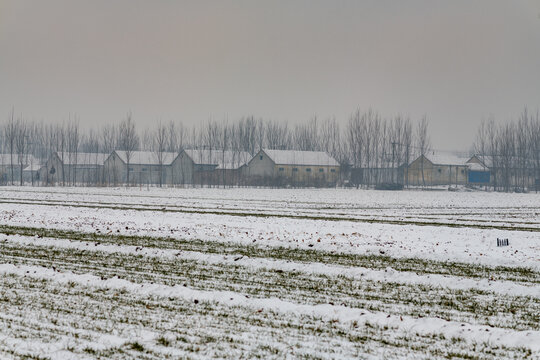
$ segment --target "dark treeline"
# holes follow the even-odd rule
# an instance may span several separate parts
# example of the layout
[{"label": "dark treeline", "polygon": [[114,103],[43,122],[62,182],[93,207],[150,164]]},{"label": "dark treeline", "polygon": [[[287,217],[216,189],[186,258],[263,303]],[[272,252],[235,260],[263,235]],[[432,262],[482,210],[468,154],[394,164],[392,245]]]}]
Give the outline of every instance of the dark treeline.
[{"label": "dark treeline", "polygon": [[[166,152],[178,153],[183,149],[200,149],[242,151],[254,155],[262,148],[327,152],[339,162],[344,170],[361,168],[375,170],[366,173],[368,177],[366,184],[376,184],[380,175],[380,169],[393,169],[409,163],[420,155],[426,154],[432,150],[429,132],[429,123],[426,117],[413,122],[409,117],[400,115],[385,117],[373,110],[362,111],[358,110],[351,114],[347,122],[341,125],[335,118],[321,120],[315,117],[306,122],[293,125],[286,123],[249,116],[232,121],[228,120],[221,121],[209,120],[194,126],[187,126],[180,121],[158,122],[151,128],[138,128],[130,112],[116,123],[96,128],[82,128],[78,116],[70,116],[67,121],[54,124],[28,120],[13,109],[1,124],[0,148],[3,155],[0,165],[8,169],[4,182],[23,184],[23,165],[37,166],[45,163],[55,151],[61,154],[94,153],[110,153],[115,150],[125,150],[129,163],[129,154],[138,150],[154,152],[159,159]],[[481,123],[473,151],[495,170],[492,176],[494,189],[508,191],[518,186],[524,188],[528,186],[531,178],[537,178],[540,167],[540,127],[538,114],[532,115],[525,109],[517,121],[497,125],[493,119]]]}]

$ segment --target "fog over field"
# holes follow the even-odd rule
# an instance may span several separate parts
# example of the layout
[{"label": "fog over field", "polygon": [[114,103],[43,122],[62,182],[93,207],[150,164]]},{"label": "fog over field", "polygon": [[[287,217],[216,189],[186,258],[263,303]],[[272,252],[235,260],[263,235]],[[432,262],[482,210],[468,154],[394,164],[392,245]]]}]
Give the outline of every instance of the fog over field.
[{"label": "fog over field", "polygon": [[211,119],[220,121],[250,116],[292,124],[304,122],[315,116],[321,119],[335,118],[343,124],[356,109],[377,109],[384,117],[392,117],[399,113],[417,120],[425,114],[433,123],[433,140],[439,149],[461,150],[471,145],[477,125],[492,115],[500,122],[516,119],[523,107],[538,108],[540,48],[540,2],[536,0],[498,0],[434,2],[424,0],[402,1],[298,1],[251,2],[247,1],[161,1],[148,3],[144,1],[24,1],[1,0],[0,8],[0,115],[7,116],[13,106],[28,119],[55,123],[65,121],[76,113],[86,128],[118,121],[130,110],[140,129],[161,121],[177,120],[190,126]]},{"label": "fog over field", "polygon": [[278,0],[274,1],[0,0],[0,359],[540,359],[540,16],[540,0],[371,1]]}]

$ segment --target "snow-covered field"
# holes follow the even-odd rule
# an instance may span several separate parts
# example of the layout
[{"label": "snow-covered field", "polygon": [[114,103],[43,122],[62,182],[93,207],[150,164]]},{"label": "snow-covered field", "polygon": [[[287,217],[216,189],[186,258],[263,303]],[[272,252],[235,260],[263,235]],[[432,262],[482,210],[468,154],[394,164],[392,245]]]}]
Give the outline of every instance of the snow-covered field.
[{"label": "snow-covered field", "polygon": [[[0,357],[61,358],[254,358],[528,358],[540,358],[540,195],[469,192],[410,191],[394,192],[330,189],[280,189],[30,188],[4,187],[0,189]],[[496,247],[496,238],[509,238],[510,246]]]}]

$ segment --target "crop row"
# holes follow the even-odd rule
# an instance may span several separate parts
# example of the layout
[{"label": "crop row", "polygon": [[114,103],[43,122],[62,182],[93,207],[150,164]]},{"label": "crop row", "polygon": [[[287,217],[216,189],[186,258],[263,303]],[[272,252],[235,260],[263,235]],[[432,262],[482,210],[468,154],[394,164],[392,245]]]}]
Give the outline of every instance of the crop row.
[{"label": "crop row", "polygon": [[212,254],[229,254],[233,255],[308,263],[317,263],[359,267],[382,270],[390,267],[398,271],[413,272],[419,274],[439,274],[481,279],[502,280],[533,284],[540,284],[540,272],[526,267],[504,266],[490,266],[486,265],[451,261],[439,261],[422,258],[396,258],[380,254],[355,254],[334,252],[314,249],[267,246],[263,243],[241,244],[233,242],[224,242],[154,236],[156,237],[115,234],[88,233],[78,231],[4,225],[0,225],[0,234],[44,237],[73,240],[116,245],[127,245],[161,249],[169,249],[183,251],[191,251]]},{"label": "crop row", "polygon": [[497,300],[493,301],[495,293],[477,289],[461,290],[423,284],[410,284],[373,280],[356,280],[345,276],[322,274],[309,274],[299,271],[285,271],[278,269],[253,269],[247,266],[224,263],[210,263],[180,258],[175,259],[116,253],[105,253],[88,249],[68,249],[39,245],[20,245],[5,241],[0,249],[0,261],[14,264],[37,265],[81,274],[90,273],[105,278],[117,277],[139,283],[159,283],[169,285],[184,285],[194,289],[222,291],[226,290],[260,298],[278,298],[296,303],[317,304],[336,304],[373,311],[417,317],[436,317],[452,321],[459,321],[515,329],[539,329],[540,299],[532,296],[516,296],[497,294]]},{"label": "crop row", "polygon": [[[0,344],[0,351],[23,357],[33,357],[32,351],[10,346],[15,341],[57,344],[57,348],[49,348],[49,353],[67,352],[76,355],[115,358],[128,356],[148,359],[184,356],[234,358],[241,356],[252,358],[279,358],[290,356],[309,358],[332,357],[359,357],[370,355],[389,357],[412,356],[419,358],[524,358],[531,355],[530,350],[520,347],[510,348],[485,342],[471,342],[462,337],[449,337],[442,333],[422,334],[412,331],[397,331],[395,327],[368,323],[360,325],[298,314],[257,311],[240,306],[225,306],[209,301],[193,301],[155,296],[142,296],[132,292],[84,285],[76,282],[61,284],[28,276],[7,275],[0,278],[0,327],[4,329]],[[118,340],[102,344],[111,333]],[[46,353],[39,358],[48,358]]]}]

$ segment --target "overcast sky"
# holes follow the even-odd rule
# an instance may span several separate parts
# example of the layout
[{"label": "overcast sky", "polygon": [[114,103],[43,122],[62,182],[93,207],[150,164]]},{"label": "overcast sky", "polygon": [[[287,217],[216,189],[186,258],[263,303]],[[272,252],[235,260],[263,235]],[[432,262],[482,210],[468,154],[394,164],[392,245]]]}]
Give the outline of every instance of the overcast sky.
[{"label": "overcast sky", "polygon": [[493,114],[499,122],[515,118],[526,104],[535,111],[540,105],[540,0],[485,0],[305,1],[284,0],[260,1],[216,1],[50,0],[46,1],[0,0],[0,115],[6,118],[12,106],[29,119],[57,122],[68,119],[69,113],[77,113],[84,127],[121,120],[130,109],[140,127],[150,126],[157,120],[179,120],[192,125],[208,119],[235,119],[248,115],[293,123],[307,120],[314,116],[321,118],[335,117],[344,124],[352,111],[371,107],[387,117],[401,112],[415,119],[426,114],[430,120],[433,149],[468,149],[481,119]]}]

